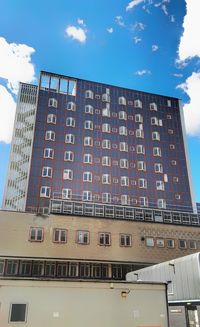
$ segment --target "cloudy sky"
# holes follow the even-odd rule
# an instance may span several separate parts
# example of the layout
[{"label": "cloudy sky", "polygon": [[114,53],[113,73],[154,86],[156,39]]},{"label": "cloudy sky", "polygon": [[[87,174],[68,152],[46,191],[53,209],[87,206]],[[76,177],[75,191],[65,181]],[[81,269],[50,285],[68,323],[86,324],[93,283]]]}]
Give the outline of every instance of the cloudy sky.
[{"label": "cloudy sky", "polygon": [[199,14],[200,10],[200,2],[196,0],[97,0],[62,0],[24,1],[9,0],[1,2],[0,21],[0,182],[0,205],[2,201],[3,187],[6,175],[15,110],[16,98],[19,81],[37,84],[40,69],[62,74],[121,86],[181,98],[183,104],[196,200],[200,202],[200,95],[200,39],[198,33],[200,26]]}]

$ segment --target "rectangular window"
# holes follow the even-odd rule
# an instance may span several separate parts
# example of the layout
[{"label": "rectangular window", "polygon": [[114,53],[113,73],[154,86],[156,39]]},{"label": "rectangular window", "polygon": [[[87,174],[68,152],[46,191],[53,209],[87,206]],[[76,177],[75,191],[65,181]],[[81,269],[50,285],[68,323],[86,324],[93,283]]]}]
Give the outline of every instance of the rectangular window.
[{"label": "rectangular window", "polygon": [[57,108],[57,100],[54,98],[49,98],[48,106],[50,107],[54,107]]},{"label": "rectangular window", "polygon": [[7,260],[6,269],[6,275],[17,275],[18,271],[18,268],[19,264],[18,260]]},{"label": "rectangular window", "polygon": [[102,184],[111,184],[111,175],[109,174],[103,174],[102,177]]},{"label": "rectangular window", "polygon": [[74,144],[75,140],[75,136],[72,134],[66,134],[65,137],[65,143],[70,144]]},{"label": "rectangular window", "polygon": [[89,231],[77,231],[77,235],[76,240],[78,244],[89,244]]},{"label": "rectangular window", "polygon": [[134,101],[134,107],[137,108],[142,108],[142,101],[141,101],[138,99]]},{"label": "rectangular window", "polygon": [[50,131],[46,131],[45,136],[45,140],[51,141],[55,141],[55,132],[53,131],[48,130]]},{"label": "rectangular window", "polygon": [[66,243],[67,241],[67,230],[65,229],[54,229],[53,238],[53,242],[62,243]]},{"label": "rectangular window", "polygon": [[153,155],[156,156],[161,156],[161,149],[158,147],[153,147]]},{"label": "rectangular window", "polygon": [[119,111],[119,119],[122,120],[127,120],[127,113],[124,111]]},{"label": "rectangular window", "polygon": [[111,128],[110,124],[106,123],[105,123],[103,124],[102,125],[102,132],[105,132],[110,133],[111,132]]},{"label": "rectangular window", "polygon": [[17,303],[13,303],[11,304],[10,313],[9,322],[14,322],[18,323],[22,322],[26,322],[27,308],[27,304]]},{"label": "rectangular window", "polygon": [[102,202],[105,203],[111,203],[111,194],[109,193],[102,193]]},{"label": "rectangular window", "polygon": [[132,243],[131,235],[129,234],[120,234],[120,246],[129,247],[131,247]]},{"label": "rectangular window", "polygon": [[156,242],[157,247],[164,247],[164,239],[160,238],[158,238],[157,237]]},{"label": "rectangular window", "polygon": [[54,150],[50,148],[45,148],[44,151],[44,158],[48,158],[53,159],[54,157]]},{"label": "rectangular window", "polygon": [[20,262],[20,267],[19,274],[23,276],[30,276],[32,271],[32,261],[24,260]]},{"label": "rectangular window", "polygon": [[56,264],[55,262],[47,261],[45,265],[45,276],[50,277],[54,277],[56,273]]},{"label": "rectangular window", "polygon": [[76,111],[76,104],[73,102],[68,102],[67,105],[67,110],[72,111]]},{"label": "rectangular window", "polygon": [[47,177],[52,178],[52,168],[50,167],[43,167],[42,172],[42,177]]},{"label": "rectangular window", "polygon": [[196,241],[192,240],[189,240],[189,248],[192,249],[196,249],[197,247]]},{"label": "rectangular window", "polygon": [[150,110],[153,111],[157,111],[157,104],[155,103],[150,103]]},{"label": "rectangular window", "polygon": [[129,164],[128,159],[120,159],[120,168],[128,169],[129,168]]},{"label": "rectangular window", "polygon": [[135,122],[143,123],[143,116],[140,114],[136,114],[135,117]]},{"label": "rectangular window", "polygon": [[94,112],[93,107],[94,106],[88,105],[86,105],[85,108],[85,113],[89,114],[93,114],[93,110]]},{"label": "rectangular window", "polygon": [[147,180],[142,178],[139,178],[138,181],[138,187],[141,188],[147,188]]},{"label": "rectangular window", "polygon": [[66,126],[69,127],[75,127],[75,119],[72,117],[67,117],[66,122]]},{"label": "rectangular window", "polygon": [[51,188],[47,186],[41,186],[40,191],[40,197],[49,198],[50,198],[51,192]]},{"label": "rectangular window", "polygon": [[92,164],[92,155],[90,154],[85,154],[84,153],[83,162],[88,164]]},{"label": "rectangular window", "polygon": [[71,151],[65,151],[64,154],[64,161],[74,161],[74,153]]},{"label": "rectangular window", "polygon": [[122,135],[127,136],[128,130],[127,132],[127,127],[123,126],[120,126],[119,129],[119,134]]},{"label": "rectangular window", "polygon": [[136,138],[144,138],[144,131],[141,129],[136,129],[136,130],[135,134]]},{"label": "rectangular window", "polygon": [[88,146],[92,147],[93,145],[93,138],[91,137],[86,136],[88,137],[84,137],[84,146]]},{"label": "rectangular window", "polygon": [[186,249],[187,248],[187,244],[186,240],[180,239],[179,242],[179,248],[182,249]]},{"label": "rectangular window", "polygon": [[0,275],[3,275],[4,273],[5,261],[4,260],[0,260]]},{"label": "rectangular window", "polygon": [[102,141],[102,148],[105,149],[111,149],[111,141],[106,139],[105,139],[103,140]]},{"label": "rectangular window", "polygon": [[143,145],[137,145],[136,150],[137,154],[145,154],[145,149]]},{"label": "rectangular window", "polygon": [[44,239],[44,233],[43,228],[39,227],[31,227],[30,230],[29,237],[29,241],[33,241],[42,242]]},{"label": "rectangular window", "polygon": [[93,122],[89,120],[86,120],[84,123],[84,129],[93,130]]},{"label": "rectangular window", "polygon": [[62,191],[62,199],[71,199],[72,197],[72,190],[71,189],[63,188]]},{"label": "rectangular window", "polygon": [[107,156],[103,156],[102,159],[102,165],[105,166],[111,166],[111,158]]},{"label": "rectangular window", "polygon": [[163,167],[161,163],[155,163],[154,166],[154,171],[157,173],[163,173]]},{"label": "rectangular window", "polygon": [[137,163],[137,167],[139,171],[146,171],[146,163],[143,161],[138,161]]},{"label": "rectangular window", "polygon": [[130,205],[130,196],[126,194],[122,194],[121,197],[121,204],[124,205]]},{"label": "rectangular window", "polygon": [[110,233],[102,232],[100,233],[99,234],[99,245],[103,245],[107,246],[111,245],[111,235]]},{"label": "rectangular window", "polygon": [[155,140],[160,141],[160,136],[159,132],[155,131],[153,132],[152,133],[152,140]]},{"label": "rectangular window", "polygon": [[146,246],[149,247],[154,247],[154,238],[150,237],[146,237],[145,241],[146,239]]},{"label": "rectangular window", "polygon": [[175,243],[173,239],[167,239],[166,242],[167,247],[170,248],[174,248],[175,247]]},{"label": "rectangular window", "polygon": [[128,152],[128,144],[125,142],[120,142],[120,151]]},{"label": "rectangular window", "polygon": [[83,181],[86,182],[92,182],[92,173],[90,172],[83,172]]},{"label": "rectangular window", "polygon": [[125,176],[121,176],[121,186],[129,186],[129,177]]},{"label": "rectangular window", "polygon": [[92,199],[92,192],[90,191],[83,191],[82,194],[82,200],[85,201],[91,201]]},{"label": "rectangular window", "polygon": [[47,119],[47,123],[56,124],[56,115],[54,114],[48,114]]},{"label": "rectangular window", "polygon": [[156,181],[156,188],[157,190],[164,191],[164,182],[162,181]]}]

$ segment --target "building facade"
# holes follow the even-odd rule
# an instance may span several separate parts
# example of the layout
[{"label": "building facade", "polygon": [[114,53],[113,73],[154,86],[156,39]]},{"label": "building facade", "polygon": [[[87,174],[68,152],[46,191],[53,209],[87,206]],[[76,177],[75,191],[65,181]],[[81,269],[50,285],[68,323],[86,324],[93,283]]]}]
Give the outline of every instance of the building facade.
[{"label": "building facade", "polygon": [[[38,88],[30,85],[22,85],[20,90],[17,111],[8,178],[6,184],[3,209],[33,211],[44,210],[49,211],[51,200],[54,200],[54,208],[59,206],[56,200],[102,204],[121,206],[143,207],[172,210],[192,213],[195,209],[195,204],[184,133],[184,125],[180,103],[178,99],[123,88],[49,73],[42,71]],[[31,104],[28,97],[25,101],[25,112],[31,110],[31,130],[28,148],[20,143],[20,149],[15,150],[16,134],[19,128],[20,141],[27,137],[22,134],[24,126],[18,128],[18,121],[23,101],[23,93],[25,88],[34,92]],[[19,161],[24,159],[18,158],[26,147],[28,163],[25,169],[25,177],[20,176]],[[23,189],[23,200],[19,203],[13,190],[19,189],[15,182],[21,179],[25,178],[25,185]]]}]

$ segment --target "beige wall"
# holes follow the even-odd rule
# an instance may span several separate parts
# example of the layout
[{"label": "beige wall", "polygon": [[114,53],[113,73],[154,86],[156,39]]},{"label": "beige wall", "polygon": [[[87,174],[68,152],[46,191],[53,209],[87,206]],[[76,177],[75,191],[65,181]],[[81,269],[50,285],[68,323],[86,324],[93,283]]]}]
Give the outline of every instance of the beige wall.
[{"label": "beige wall", "polygon": [[[41,327],[45,326],[52,327],[75,327],[79,326],[86,327],[107,327],[152,326],[167,327],[167,315],[165,285],[158,284],[126,283],[76,282],[24,281],[20,281],[0,280],[0,301],[1,305],[0,316],[0,327],[14,326]],[[26,324],[22,323],[8,323],[9,319],[9,312],[11,303],[16,303],[27,304],[27,319]],[[122,291],[129,293],[124,297],[120,296]]]},{"label": "beige wall", "polygon": [[[199,251],[199,248],[192,250],[188,249],[184,250],[178,248],[177,239],[196,240],[200,244],[200,227],[195,227],[181,226],[141,222],[104,219],[71,216],[53,215],[46,217],[36,216],[33,214],[13,212],[0,211],[0,256],[16,256],[35,257],[54,258],[77,259],[82,259],[106,261],[137,262],[155,263],[190,254]],[[175,239],[175,249],[153,247],[150,248],[146,246],[145,241],[140,240],[143,237],[149,236]],[[58,244],[52,242],[53,228],[64,228],[68,230],[68,240],[66,244]],[[32,242],[28,241],[29,235],[29,228],[34,227],[44,227],[44,242]],[[90,231],[90,245],[80,245],[75,242],[76,234],[76,230],[86,230]],[[98,232],[110,232],[112,242],[111,246],[102,246],[98,245]],[[126,233],[132,235],[132,247],[120,247],[119,242],[119,233]]]}]

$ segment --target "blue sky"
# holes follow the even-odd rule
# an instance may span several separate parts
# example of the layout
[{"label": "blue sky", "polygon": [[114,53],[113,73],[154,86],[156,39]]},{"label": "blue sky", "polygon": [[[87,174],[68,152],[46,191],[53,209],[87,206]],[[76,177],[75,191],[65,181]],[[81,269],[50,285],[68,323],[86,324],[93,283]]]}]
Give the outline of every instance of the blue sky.
[{"label": "blue sky", "polygon": [[14,0],[2,0],[0,16],[0,157],[0,204],[2,200],[3,190],[9,156],[17,90],[19,81],[31,83],[36,83],[40,70],[44,70],[95,81],[103,82],[130,88],[177,97],[183,100],[190,157],[196,200],[200,202],[199,164],[200,158],[200,40],[198,36],[200,25],[198,14],[200,7],[200,3],[196,0],[105,0],[59,0],[55,2],[51,0],[36,1]]}]

